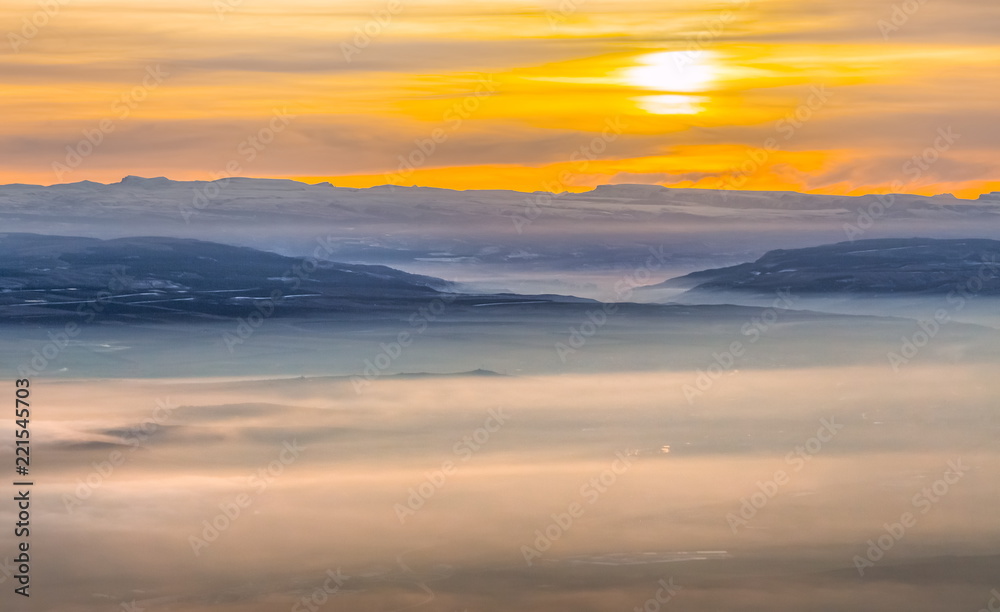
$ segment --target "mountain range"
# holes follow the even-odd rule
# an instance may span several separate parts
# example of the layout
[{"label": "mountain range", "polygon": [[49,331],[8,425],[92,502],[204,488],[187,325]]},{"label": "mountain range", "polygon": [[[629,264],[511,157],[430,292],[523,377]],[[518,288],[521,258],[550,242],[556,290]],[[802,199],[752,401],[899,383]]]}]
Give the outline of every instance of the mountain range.
[{"label": "mountain range", "polygon": [[330,260],[358,264],[381,264],[411,272],[474,284],[478,292],[569,293],[604,300],[614,297],[613,285],[647,258],[651,249],[670,253],[654,282],[700,270],[750,262],[770,250],[803,248],[853,239],[926,237],[1000,239],[1000,193],[986,194],[972,201],[947,195],[875,194],[854,197],[786,192],[685,189],[646,185],[606,185],[581,193],[520,192],[505,190],[458,191],[432,188],[387,186],[359,189],[272,179],[226,178],[214,181],[178,181],[130,176],[113,185],[85,182],[48,186],[0,185],[0,228],[7,232],[72,235],[104,239],[159,235],[244,246],[289,256],[308,257],[321,243],[331,249],[323,255]]},{"label": "mountain range", "polygon": [[[97,309],[108,318],[167,318],[178,316],[241,317],[258,310],[277,315],[320,313],[361,313],[410,308],[417,303],[440,299],[469,305],[525,301],[521,295],[456,295],[453,284],[433,277],[407,273],[384,266],[338,263],[316,258],[289,257],[259,250],[190,239],[155,237],[138,237],[103,240],[90,238],[7,233],[0,236],[0,318],[16,319],[58,316]],[[532,300],[581,301],[543,295]]]},{"label": "mountain range", "polygon": [[[382,313],[404,313],[435,300],[465,308],[530,305],[537,313],[554,304],[597,304],[577,296],[469,292],[465,287],[438,278],[404,272],[386,266],[339,263],[320,258],[291,257],[254,249],[184,238],[136,237],[102,240],[94,238],[7,233],[0,236],[0,319],[9,321],[70,316],[97,310],[108,320],[168,320],[180,317],[235,318],[261,311],[266,316],[339,316],[360,319]],[[700,296],[768,295],[783,289],[800,296],[942,296],[966,285],[978,295],[1000,295],[1000,241],[977,239],[937,239],[913,238],[865,240],[789,250],[772,250],[755,261],[728,267],[700,271],[638,289],[637,297],[668,289],[687,290],[680,302],[697,306]],[[700,303],[720,303],[719,299],[706,299]]]}]

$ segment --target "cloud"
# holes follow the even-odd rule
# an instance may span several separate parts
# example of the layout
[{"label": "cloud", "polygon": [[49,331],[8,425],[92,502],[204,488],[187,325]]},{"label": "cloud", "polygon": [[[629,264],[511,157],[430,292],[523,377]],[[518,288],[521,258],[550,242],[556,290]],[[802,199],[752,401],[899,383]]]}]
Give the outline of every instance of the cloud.
[{"label": "cloud", "polygon": [[[120,2],[66,7],[18,53],[7,47],[0,55],[0,73],[7,85],[0,109],[10,120],[0,130],[0,145],[9,152],[0,181],[50,183],[59,180],[115,180],[127,174],[166,175],[176,178],[205,178],[234,159],[243,163],[242,173],[258,176],[369,177],[377,184],[439,126],[448,107],[468,95],[478,75],[493,75],[499,87],[424,164],[441,170],[433,184],[470,186],[469,166],[512,166],[524,171],[516,188],[534,190],[546,177],[544,166],[562,162],[606,126],[608,118],[620,118],[628,127],[600,158],[622,160],[615,173],[635,175],[718,173],[719,160],[703,160],[684,170],[646,168],[641,159],[691,145],[760,146],[776,122],[794,110],[811,86],[823,85],[835,93],[833,101],[795,135],[786,150],[804,152],[797,168],[811,168],[815,155],[877,158],[916,147],[939,126],[954,124],[964,130],[962,169],[943,163],[938,171],[955,169],[954,179],[985,184],[997,177],[985,157],[996,153],[996,84],[986,78],[1000,52],[984,38],[998,6],[981,0],[924,3],[885,41],[876,22],[891,14],[898,2],[760,0],[745,7],[705,6],[688,0],[582,3],[554,25],[547,16],[564,5],[499,1],[459,7],[447,1],[408,5],[386,24],[369,27],[368,41],[352,41],[373,20],[370,2],[338,3],[336,7],[300,0],[285,5],[241,4],[220,18],[212,7],[199,2],[153,3],[139,7]],[[613,79],[646,52],[686,49],[707,32],[704,45],[720,63],[714,91],[703,92],[702,113],[684,116],[646,114],[634,100],[648,91]],[[274,108],[294,107],[299,118],[264,151],[247,161],[236,149],[261,129]],[[50,169],[90,131],[110,117],[114,130],[78,168],[58,179]],[[160,65],[171,75],[121,119],[113,105],[140,84],[146,67]],[[11,24],[39,9],[29,2],[4,9]],[[345,60],[342,44],[361,44],[364,49]],[[498,186],[483,172],[473,183],[486,188]],[[732,20],[722,20],[726,8],[733,8]]]}]

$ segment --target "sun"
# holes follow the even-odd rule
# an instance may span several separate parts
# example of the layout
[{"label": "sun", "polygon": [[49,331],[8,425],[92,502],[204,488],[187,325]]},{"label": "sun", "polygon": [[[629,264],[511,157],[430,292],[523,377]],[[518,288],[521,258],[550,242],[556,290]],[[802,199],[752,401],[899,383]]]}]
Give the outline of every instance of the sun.
[{"label": "sun", "polygon": [[692,114],[702,111],[700,103],[704,101],[704,96],[695,95],[709,90],[717,79],[717,71],[708,51],[668,51],[648,54],[638,58],[639,65],[624,69],[620,74],[620,82],[625,85],[650,91],[664,92],[670,95],[656,95],[642,96],[636,99],[637,104],[648,112],[656,114]]},{"label": "sun", "polygon": [[691,93],[702,92],[708,89],[716,78],[715,70],[705,51],[670,51],[649,54],[639,58],[640,65],[629,68],[624,71],[624,81],[633,86],[656,91],[679,93]]}]

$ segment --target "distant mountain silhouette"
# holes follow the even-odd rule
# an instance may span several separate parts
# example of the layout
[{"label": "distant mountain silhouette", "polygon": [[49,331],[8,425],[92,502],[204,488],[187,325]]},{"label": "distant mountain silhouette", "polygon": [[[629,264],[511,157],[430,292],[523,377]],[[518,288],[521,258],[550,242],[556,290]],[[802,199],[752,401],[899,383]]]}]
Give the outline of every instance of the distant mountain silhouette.
[{"label": "distant mountain silhouette", "polygon": [[438,278],[411,274],[380,265],[357,265],[294,257],[247,248],[189,239],[143,237],[102,240],[88,238],[9,233],[0,235],[0,319],[43,317],[98,311],[105,317],[165,319],[175,315],[234,317],[260,311],[268,316],[334,312],[371,313],[377,310],[410,309],[437,298],[469,305],[514,302],[525,298],[511,295],[461,296],[451,294],[454,285]]},{"label": "distant mountain silhouette", "polygon": [[729,290],[767,293],[786,288],[800,294],[945,294],[971,281],[980,295],[1000,295],[1000,241],[981,239],[939,239],[913,238],[863,240],[799,249],[770,251],[754,262],[723,268],[700,271],[646,288],[686,288],[698,290]]}]

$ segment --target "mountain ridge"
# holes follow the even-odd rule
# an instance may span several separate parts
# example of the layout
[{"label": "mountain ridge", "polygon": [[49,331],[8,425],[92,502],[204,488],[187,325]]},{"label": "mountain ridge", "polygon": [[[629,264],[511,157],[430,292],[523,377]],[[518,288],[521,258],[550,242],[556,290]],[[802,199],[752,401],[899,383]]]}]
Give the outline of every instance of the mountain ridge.
[{"label": "mountain ridge", "polygon": [[1000,295],[1000,241],[981,239],[884,238],[844,242],[797,249],[778,249],[769,251],[755,261],[726,267],[698,271],[654,285],[646,286],[643,290],[677,288],[695,291],[714,291],[718,290],[769,293],[782,289],[804,294],[947,294],[963,283],[971,283],[978,286],[975,292],[986,295]]},{"label": "mountain ridge", "polygon": [[[372,313],[379,310],[407,310],[436,299],[446,302],[459,301],[472,305],[523,301],[525,296],[509,294],[459,295],[454,284],[438,278],[408,273],[381,265],[347,264],[313,258],[291,257],[251,248],[185,238],[137,237],[103,240],[91,238],[0,232],[0,319],[42,318],[96,310],[111,318],[131,318],[154,314],[161,319],[171,316],[239,317],[258,312],[266,316],[333,312]],[[540,301],[587,301],[559,296],[529,296]]]}]

